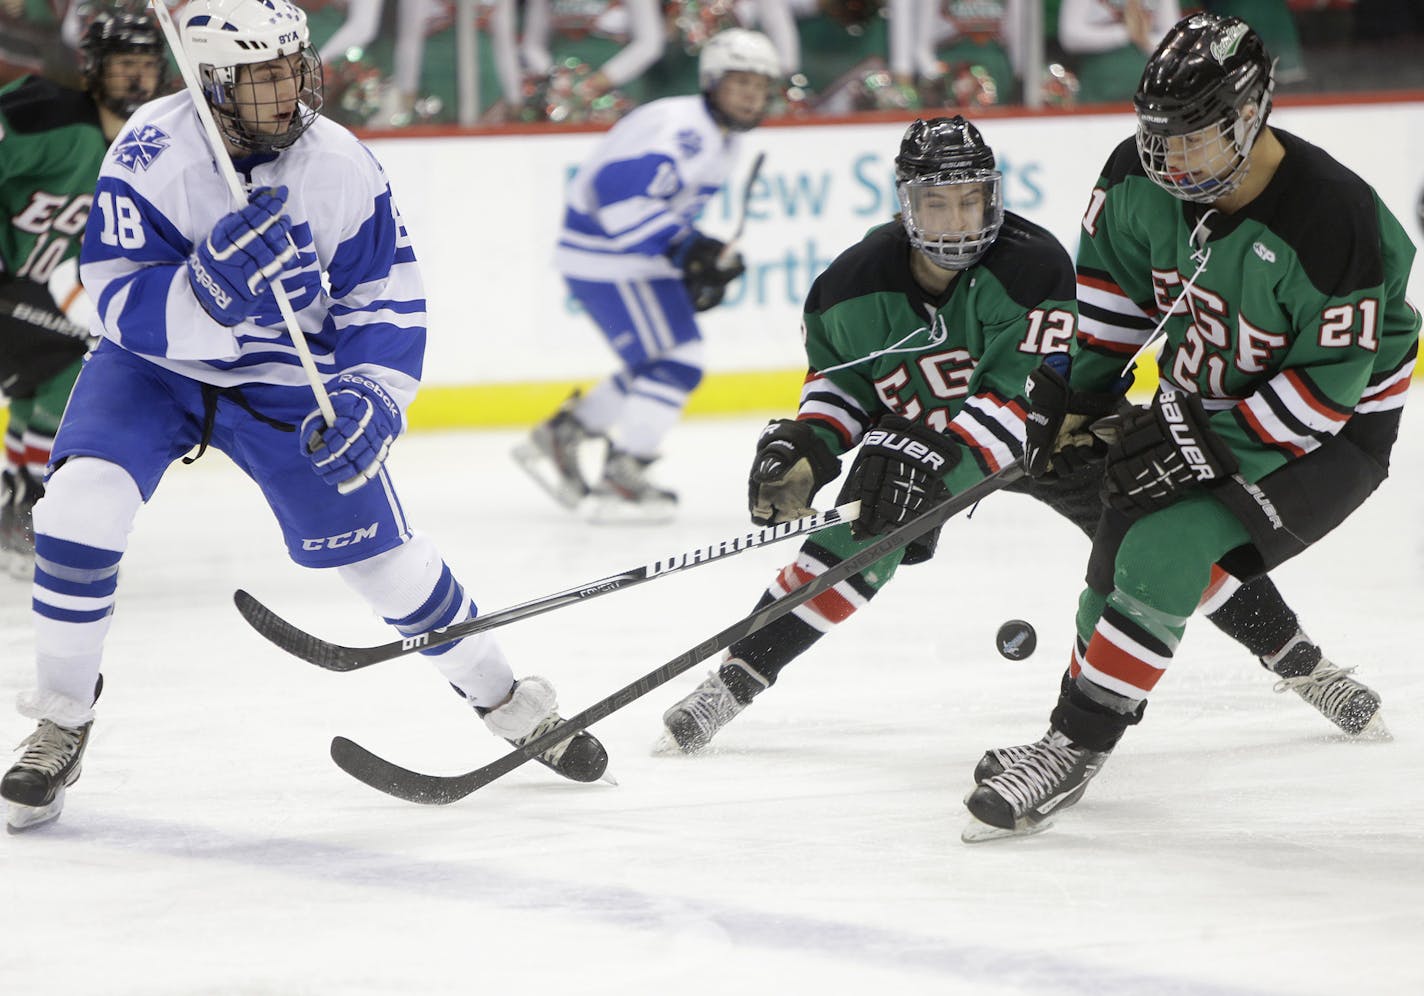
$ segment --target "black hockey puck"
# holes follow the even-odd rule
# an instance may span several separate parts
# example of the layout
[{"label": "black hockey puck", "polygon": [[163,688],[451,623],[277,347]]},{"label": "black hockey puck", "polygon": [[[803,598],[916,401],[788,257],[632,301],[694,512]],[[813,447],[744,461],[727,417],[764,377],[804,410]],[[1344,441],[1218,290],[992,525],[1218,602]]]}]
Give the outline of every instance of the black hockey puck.
[{"label": "black hockey puck", "polygon": [[1012,619],[1001,625],[996,636],[996,648],[1003,658],[1016,661],[1027,659],[1035,652],[1037,641],[1036,632],[1031,624],[1023,620]]}]

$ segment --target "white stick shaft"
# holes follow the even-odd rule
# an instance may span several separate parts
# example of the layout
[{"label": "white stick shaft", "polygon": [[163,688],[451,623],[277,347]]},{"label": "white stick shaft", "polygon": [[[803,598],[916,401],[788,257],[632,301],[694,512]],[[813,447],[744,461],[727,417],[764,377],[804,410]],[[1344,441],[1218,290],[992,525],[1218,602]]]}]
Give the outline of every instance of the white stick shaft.
[{"label": "white stick shaft", "polygon": [[[164,0],[150,0],[150,4],[166,39],[203,128],[219,171],[227,183],[235,205],[239,208],[247,202],[247,196],[228,154],[226,144],[217,128],[194,68],[189,62],[177,30]],[[334,411],[319,373],[279,277],[269,284],[320,410],[328,426],[335,423]]]}]

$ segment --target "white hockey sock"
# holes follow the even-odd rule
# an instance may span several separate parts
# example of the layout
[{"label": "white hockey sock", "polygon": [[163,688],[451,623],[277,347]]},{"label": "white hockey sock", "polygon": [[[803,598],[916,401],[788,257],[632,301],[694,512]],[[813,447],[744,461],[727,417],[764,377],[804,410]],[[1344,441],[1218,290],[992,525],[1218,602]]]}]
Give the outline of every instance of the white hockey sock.
[{"label": "white hockey sock", "polygon": [[[432,540],[418,532],[402,546],[363,561],[337,568],[341,578],[381,615],[407,636],[470,619],[470,599],[446,566]],[[455,685],[475,706],[492,707],[508,696],[514,676],[500,645],[490,634],[477,634],[423,653],[448,681]]]},{"label": "white hockey sock", "polygon": [[38,693],[58,695],[87,707],[92,701],[115,598],[119,563],[142,498],[133,479],[117,465],[93,458],[73,458],[51,476],[45,498],[35,507],[36,570],[33,594]]}]

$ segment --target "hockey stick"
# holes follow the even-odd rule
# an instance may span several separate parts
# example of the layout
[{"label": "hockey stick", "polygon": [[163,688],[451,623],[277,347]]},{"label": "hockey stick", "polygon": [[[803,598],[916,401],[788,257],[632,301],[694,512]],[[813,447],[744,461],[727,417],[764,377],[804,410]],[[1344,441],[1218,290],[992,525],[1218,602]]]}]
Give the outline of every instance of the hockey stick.
[{"label": "hockey stick", "polygon": [[987,496],[1024,477],[1024,468],[1020,459],[889,533],[787,595],[755,611],[521,747],[495,761],[464,774],[449,776],[424,774],[398,766],[374,754],[347,738],[337,736],[331,742],[331,755],[336,764],[353,777],[384,793],[415,803],[441,805],[457,801],[536,757],[539,753],[598,722],[732,644],[752,634],[883,557],[928,532]]},{"label": "hockey stick", "polygon": [[[153,10],[183,79],[204,131],[217,168],[226,182],[234,202],[240,206],[247,202],[247,196],[217,128],[207,101],[164,0],[150,0],[149,5]],[[326,425],[331,426],[335,421],[335,414],[303,333],[297,321],[279,277],[268,282]]]},{"label": "hockey stick", "polygon": [[767,154],[763,151],[758,153],[752,164],[751,170],[743,187],[740,217],[735,231],[719,253],[717,259],[717,269],[726,269],[736,251],[736,246],[742,235],[746,225],[753,186],[759,176]]},{"label": "hockey stick", "polygon": [[794,536],[813,532],[856,519],[860,502],[851,502],[832,509],[709,544],[594,581],[440,629],[374,647],[356,648],[329,643],[283,620],[246,591],[235,591],[234,600],[239,612],[262,636],[291,654],[327,670],[344,672],[358,669],[454,641],[478,633],[645,582],[652,579],[717,560]]}]

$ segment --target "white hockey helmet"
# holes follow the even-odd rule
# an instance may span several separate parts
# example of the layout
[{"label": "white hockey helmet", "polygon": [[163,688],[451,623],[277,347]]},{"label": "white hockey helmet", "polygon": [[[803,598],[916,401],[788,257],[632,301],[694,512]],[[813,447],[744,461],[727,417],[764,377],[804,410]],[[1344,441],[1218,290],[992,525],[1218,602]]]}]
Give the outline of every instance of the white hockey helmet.
[{"label": "white hockey helmet", "polygon": [[[288,0],[191,0],[182,13],[181,35],[184,51],[197,68],[204,93],[220,131],[229,142],[249,153],[277,151],[291,146],[314,122],[322,106],[322,71],[319,57],[310,44],[306,13]],[[240,67],[270,62],[285,58],[291,70],[282,82],[295,79],[297,99],[295,112],[279,128],[261,123],[271,116],[263,110],[277,106],[278,88],[273,82],[238,89]]]},{"label": "white hockey helmet", "polygon": [[774,46],[768,37],[760,32],[739,28],[732,28],[716,34],[702,48],[699,59],[699,87],[704,92],[710,92],[726,72],[733,71],[756,73],[775,79],[781,76],[780,59]]}]

